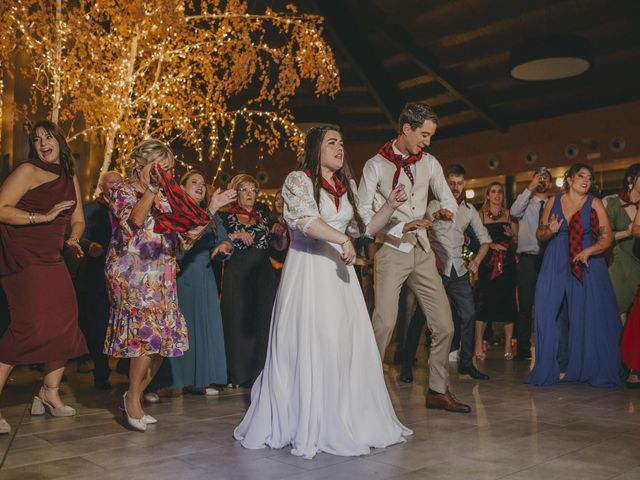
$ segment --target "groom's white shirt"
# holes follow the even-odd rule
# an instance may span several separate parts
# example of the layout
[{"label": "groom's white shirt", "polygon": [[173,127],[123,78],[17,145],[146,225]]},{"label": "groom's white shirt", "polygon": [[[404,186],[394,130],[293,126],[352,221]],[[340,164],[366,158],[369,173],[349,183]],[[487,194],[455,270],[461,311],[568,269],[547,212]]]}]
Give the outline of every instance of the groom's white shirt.
[{"label": "groom's white shirt", "polygon": [[[429,251],[430,247],[426,229],[421,229],[403,234],[403,229],[406,223],[416,220],[424,219],[427,211],[429,187],[432,190],[434,197],[440,201],[441,206],[455,214],[458,207],[444,176],[442,167],[434,156],[424,152],[422,158],[410,166],[415,180],[413,185],[403,169],[400,170],[398,184],[403,184],[409,199],[395,211],[389,223],[379,232],[377,237],[378,241],[398,250],[408,254],[419,241],[425,251]],[[378,153],[366,162],[358,190],[358,210],[365,223],[369,222],[372,216],[383,206],[392,190],[392,180],[396,170],[396,165]],[[395,153],[405,157],[409,156],[398,151],[395,140],[392,147]]]}]

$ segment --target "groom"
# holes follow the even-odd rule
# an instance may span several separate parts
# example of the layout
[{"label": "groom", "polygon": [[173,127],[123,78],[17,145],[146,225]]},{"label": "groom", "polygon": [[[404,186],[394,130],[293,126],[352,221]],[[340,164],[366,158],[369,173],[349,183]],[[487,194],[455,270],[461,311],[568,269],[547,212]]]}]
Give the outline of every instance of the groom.
[{"label": "groom", "polygon": [[397,138],[386,143],[375,156],[365,164],[358,191],[360,213],[366,223],[377,210],[383,206],[388,196],[398,183],[403,183],[409,199],[396,210],[389,223],[379,234],[382,245],[375,254],[374,269],[375,309],[371,320],[382,359],[391,338],[397,317],[400,290],[405,281],[417,296],[419,305],[426,314],[433,337],[429,360],[429,386],[426,402],[428,408],[464,413],[470,412],[470,407],[457,401],[449,391],[448,355],[454,329],[450,307],[427,235],[426,230],[432,223],[425,219],[429,188],[440,203],[440,209],[433,214],[434,219],[452,221],[457,210],[457,203],[444,177],[442,168],[435,157],[423,151],[430,143],[438,124],[437,114],[427,105],[420,103],[408,103],[399,116]]}]

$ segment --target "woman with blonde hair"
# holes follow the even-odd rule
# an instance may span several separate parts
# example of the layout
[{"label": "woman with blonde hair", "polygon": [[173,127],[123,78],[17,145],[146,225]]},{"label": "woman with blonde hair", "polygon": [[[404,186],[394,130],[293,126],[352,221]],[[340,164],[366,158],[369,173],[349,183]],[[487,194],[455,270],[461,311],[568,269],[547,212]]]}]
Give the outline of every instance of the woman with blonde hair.
[{"label": "woman with blonde hair", "polygon": [[487,322],[503,322],[505,334],[504,358],[510,361],[513,357],[512,343],[513,333],[513,322],[517,319],[516,296],[516,261],[515,257],[517,233],[517,225],[511,218],[505,202],[504,187],[498,182],[492,182],[487,188],[485,200],[480,213],[483,223],[487,229],[492,240],[489,252],[479,266],[478,277],[479,300],[476,315],[477,319],[476,324],[475,355],[478,360],[484,360],[486,356],[482,348],[482,342]]},{"label": "woman with blonde hair", "polygon": [[231,181],[228,187],[237,191],[236,204],[222,216],[229,236],[235,247],[234,254],[226,263],[223,276],[221,307],[225,337],[225,346],[229,376],[228,381],[233,386],[250,387],[260,372],[265,361],[270,324],[271,313],[276,292],[276,276],[269,259],[269,247],[282,252],[288,245],[284,227],[280,223],[270,224],[267,209],[258,209],[256,202],[259,189],[257,180],[246,174],[238,174]]},{"label": "woman with blonde hair", "polygon": [[[179,309],[176,283],[178,238],[175,232],[161,227],[177,215],[168,200],[163,171],[171,170],[175,162],[173,154],[167,146],[158,140],[150,139],[142,142],[133,149],[129,158],[132,165],[130,173],[131,182],[118,184],[110,193],[109,203],[112,226],[112,238],[107,256],[105,269],[111,303],[109,325],[105,342],[105,353],[113,357],[130,358],[129,388],[124,395],[121,410],[125,421],[134,430],[145,431],[147,424],[156,423],[155,419],[143,411],[141,399],[144,390],[158,370],[164,357],[181,357],[188,348],[187,326]],[[203,231],[204,227],[194,227],[185,234],[195,239]]]}]

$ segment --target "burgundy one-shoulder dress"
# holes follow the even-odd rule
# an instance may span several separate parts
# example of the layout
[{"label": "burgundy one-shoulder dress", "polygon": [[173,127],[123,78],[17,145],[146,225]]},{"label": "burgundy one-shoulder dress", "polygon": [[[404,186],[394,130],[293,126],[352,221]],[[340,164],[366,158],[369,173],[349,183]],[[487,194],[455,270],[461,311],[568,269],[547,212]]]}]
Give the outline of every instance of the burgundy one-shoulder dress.
[{"label": "burgundy one-shoulder dress", "polygon": [[[71,278],[62,258],[65,231],[70,221],[71,209],[61,213],[53,222],[33,225],[15,226],[0,223],[0,279],[9,304],[10,326],[0,340],[0,362],[14,365],[67,360],[87,353],[85,340],[78,326],[77,303]],[[77,200],[72,179],[67,178],[60,165],[51,164],[38,160],[29,160],[37,167],[58,175],[57,179],[43,184],[27,192],[15,207],[30,212],[45,214],[57,203],[68,200]]]}]

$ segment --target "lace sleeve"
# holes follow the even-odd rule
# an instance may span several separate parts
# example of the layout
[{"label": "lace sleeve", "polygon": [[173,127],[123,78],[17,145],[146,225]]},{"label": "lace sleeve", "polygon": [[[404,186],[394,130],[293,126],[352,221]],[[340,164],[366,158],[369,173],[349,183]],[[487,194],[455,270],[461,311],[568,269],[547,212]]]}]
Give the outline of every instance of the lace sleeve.
[{"label": "lace sleeve", "polygon": [[316,219],[320,217],[318,206],[313,196],[313,189],[311,181],[303,171],[294,171],[289,174],[286,179],[283,188],[282,193],[284,201],[284,219],[290,228],[302,231],[305,235],[311,225]]}]

